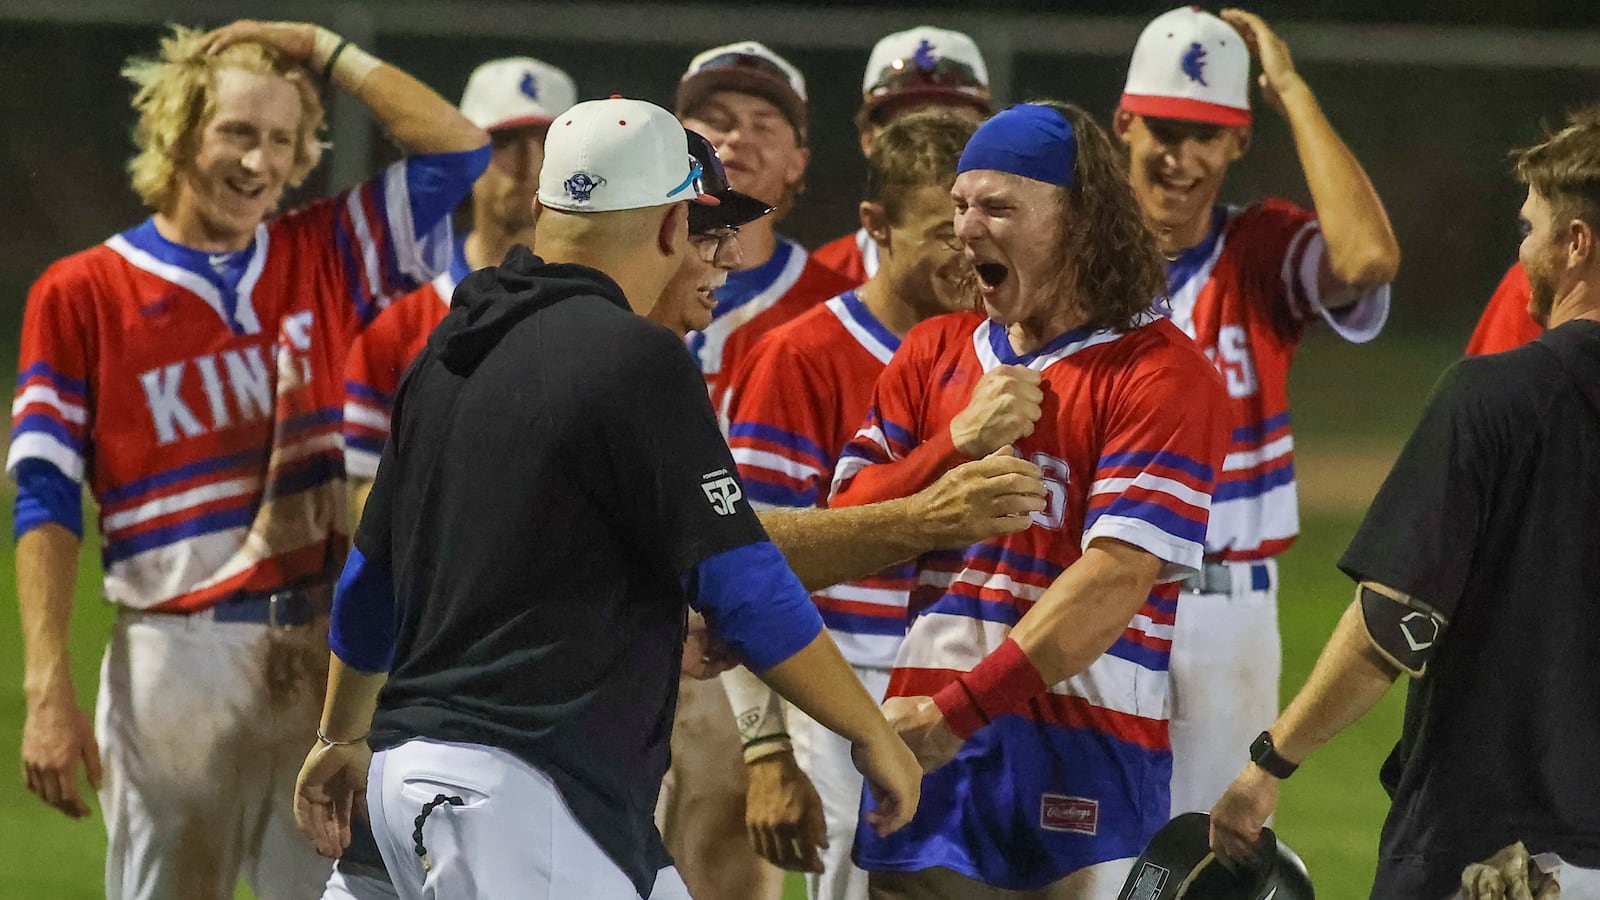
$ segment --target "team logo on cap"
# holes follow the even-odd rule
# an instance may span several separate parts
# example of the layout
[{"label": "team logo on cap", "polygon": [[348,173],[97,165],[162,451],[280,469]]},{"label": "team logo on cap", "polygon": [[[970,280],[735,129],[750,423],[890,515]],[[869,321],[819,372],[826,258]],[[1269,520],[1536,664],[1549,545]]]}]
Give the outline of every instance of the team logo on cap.
[{"label": "team logo on cap", "polygon": [[519,83],[519,88],[520,92],[531,100],[539,101],[537,82],[533,72],[526,72]]},{"label": "team logo on cap", "polygon": [[567,179],[564,183],[565,189],[575,202],[585,203],[590,201],[592,192],[598,187],[607,182],[604,178],[580,172]]},{"label": "team logo on cap", "polygon": [[931,71],[938,63],[938,57],[935,48],[928,39],[922,39],[912,56],[913,60],[919,68],[926,72]]},{"label": "team logo on cap", "polygon": [[1200,42],[1193,42],[1180,61],[1181,70],[1190,80],[1198,83],[1203,86],[1209,86],[1204,77],[1203,69],[1206,63],[1206,50]]}]

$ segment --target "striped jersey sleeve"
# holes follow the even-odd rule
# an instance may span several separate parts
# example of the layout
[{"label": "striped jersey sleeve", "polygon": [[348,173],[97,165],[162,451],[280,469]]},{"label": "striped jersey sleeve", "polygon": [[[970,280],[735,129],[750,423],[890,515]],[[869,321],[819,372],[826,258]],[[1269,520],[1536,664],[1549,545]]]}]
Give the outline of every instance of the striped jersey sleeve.
[{"label": "striped jersey sleeve", "polygon": [[[1139,547],[1162,560],[1158,582],[1176,581],[1199,569],[1204,554],[1206,531],[1216,473],[1213,462],[1223,458],[1226,408],[1220,379],[1212,378],[1185,384],[1181,372],[1165,367],[1127,387],[1109,418],[1107,434],[1090,489],[1081,547],[1086,548],[1097,538],[1111,538]],[[1163,401],[1175,396],[1192,396],[1196,390],[1215,393],[1214,401],[1177,405]]]},{"label": "striped jersey sleeve", "polygon": [[755,504],[784,507],[806,507],[824,505],[834,460],[824,416],[833,404],[819,393],[820,380],[809,376],[806,362],[789,344],[768,338],[762,341],[730,384],[729,444],[748,498]]},{"label": "striped jersey sleeve", "polygon": [[92,365],[90,342],[92,338],[91,317],[82,305],[89,292],[74,290],[71,281],[47,273],[32,288],[25,307],[20,346],[20,372],[13,404],[13,427],[6,470],[12,474],[23,459],[37,459],[50,464],[77,483],[85,481],[89,425],[87,394]]}]

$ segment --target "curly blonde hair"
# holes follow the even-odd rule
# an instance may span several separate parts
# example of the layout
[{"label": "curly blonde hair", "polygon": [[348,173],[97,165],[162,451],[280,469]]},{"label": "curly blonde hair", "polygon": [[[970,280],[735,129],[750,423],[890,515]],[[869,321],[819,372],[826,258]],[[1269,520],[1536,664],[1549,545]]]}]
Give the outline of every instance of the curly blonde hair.
[{"label": "curly blonde hair", "polygon": [[303,65],[282,56],[273,48],[254,42],[238,43],[212,56],[204,51],[205,31],[174,25],[170,34],[162,39],[158,57],[130,57],[121,73],[138,87],[131,104],[139,115],[134,135],[138,153],[126,164],[134,190],[147,206],[162,212],[169,211],[176,196],[179,169],[198,153],[199,134],[215,113],[216,73],[225,67],[281,77],[297,89],[302,113],[288,185],[297,188],[319,161],[324,147],[319,135],[325,124],[323,105],[313,76]]}]

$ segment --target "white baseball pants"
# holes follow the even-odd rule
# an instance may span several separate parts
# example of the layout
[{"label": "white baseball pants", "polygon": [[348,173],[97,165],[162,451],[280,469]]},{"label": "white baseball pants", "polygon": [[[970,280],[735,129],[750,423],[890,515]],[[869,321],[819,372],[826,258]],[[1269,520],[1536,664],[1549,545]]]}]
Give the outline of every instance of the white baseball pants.
[{"label": "white baseball pants", "polygon": [[[472,900],[476,898],[524,898],[528,900],[640,900],[630,880],[579,824],[549,777],[511,753],[492,747],[417,739],[375,754],[369,774],[367,799],[374,835],[399,897],[405,900]],[[690,895],[675,867],[661,868],[647,900],[689,900]],[[440,794],[462,797],[463,805],[442,804],[433,808],[422,825],[422,840],[431,864],[426,870],[416,850],[416,819]]]},{"label": "white baseball pants", "polygon": [[1179,600],[1170,663],[1173,705],[1170,733],[1173,751],[1172,816],[1193,811],[1208,813],[1249,760],[1249,745],[1277,718],[1282,658],[1277,609],[1278,572],[1275,560],[1229,566],[1233,587],[1231,594],[1182,592]]}]

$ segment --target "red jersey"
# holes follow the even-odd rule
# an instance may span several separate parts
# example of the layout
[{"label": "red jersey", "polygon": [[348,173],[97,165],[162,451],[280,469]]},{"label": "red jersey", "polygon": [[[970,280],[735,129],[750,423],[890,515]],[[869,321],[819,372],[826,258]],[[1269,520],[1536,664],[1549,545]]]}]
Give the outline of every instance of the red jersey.
[{"label": "red jersey", "polygon": [[[768,334],[748,357],[731,392],[729,442],[747,498],[757,504],[787,507],[825,506],[838,455],[867,415],[875,382],[899,346],[901,340],[878,321],[852,290],[815,307]],[[812,595],[845,659],[857,666],[886,669],[892,665],[905,629],[906,604],[914,574],[912,566],[899,566],[866,578],[817,591]]]},{"label": "red jersey", "polygon": [[389,300],[432,276],[448,257],[448,220],[420,239],[410,213],[419,203],[448,209],[472,183],[431,185],[441,196],[413,197],[404,160],[361,186],[259,225],[236,284],[213,271],[224,259],[166,241],[150,221],[54,264],[34,283],[25,308],[9,471],[26,458],[46,461],[74,480],[87,483],[98,504],[107,600],[132,607],[179,612],[205,608],[237,592],[262,592],[336,577],[346,552],[348,530],[339,434],[345,352],[351,339]]},{"label": "red jersey", "polygon": [[1473,332],[1466,350],[1467,355],[1480,355],[1500,352],[1522,346],[1536,338],[1544,331],[1528,311],[1531,300],[1531,286],[1523,266],[1518,262],[1509,269],[1494,292]]},{"label": "red jersey", "polygon": [[[981,375],[1002,364],[1024,365],[1041,373],[1045,399],[1036,430],[1016,443],[1016,453],[1039,464],[1047,481],[1048,505],[1024,532],[991,538],[962,552],[926,554],[920,561],[910,604],[911,622],[891,678],[888,696],[931,695],[985,658],[1096,537],[1116,538],[1161,559],[1157,585],[1114,644],[1083,672],[1053,686],[1018,716],[1002,716],[970,738],[954,761],[928,775],[919,813],[906,829],[881,840],[864,828],[858,835],[858,856],[865,868],[907,869],[939,864],[1007,888],[1034,888],[1104,859],[1134,855],[1168,817],[1170,768],[1168,663],[1181,579],[1201,566],[1211,492],[1228,434],[1226,396],[1216,369],[1173,324],[1154,315],[1128,333],[1079,329],[1062,335],[1034,353],[1017,356],[1002,325],[973,313],[940,316],[914,328],[877,383],[866,423],[845,450],[836,472],[834,495],[840,499],[858,473],[924,453],[945,454],[950,422],[967,404]],[[1061,825],[1051,813],[1066,802],[1085,817]]]},{"label": "red jersey", "polygon": [[815,262],[799,244],[781,237],[770,260],[753,269],[729,273],[726,284],[716,292],[717,302],[711,323],[702,331],[691,332],[685,339],[705,378],[713,405],[725,430],[728,422],[727,393],[732,376],[740,370],[741,363],[764,335],[824,301],[854,286],[837,274]]},{"label": "red jersey", "polygon": [[1288,548],[1299,531],[1288,391],[1290,364],[1308,325],[1319,320],[1349,342],[1364,343],[1376,337],[1388,317],[1389,291],[1387,284],[1368,293],[1349,306],[1333,312],[1323,305],[1319,287],[1320,266],[1326,247],[1314,214],[1282,200],[1270,200],[1248,207],[1217,207],[1209,238],[1168,265],[1171,320],[1193,338],[1223,374],[1230,401],[1231,441],[1217,478],[1206,545],[1208,555],[1234,560],[1268,559]]},{"label": "red jersey", "polygon": [[402,374],[425,346],[434,327],[447,315],[456,285],[469,272],[462,249],[465,236],[456,242],[449,267],[434,280],[391,304],[351,345],[344,374],[343,436],[345,469],[351,478],[371,480],[375,477],[382,450],[389,433],[393,404]]},{"label": "red jersey", "polygon": [[851,281],[854,286],[862,284],[876,273],[878,266],[878,246],[863,227],[852,234],[843,236],[824,245],[812,254],[813,259]]}]

